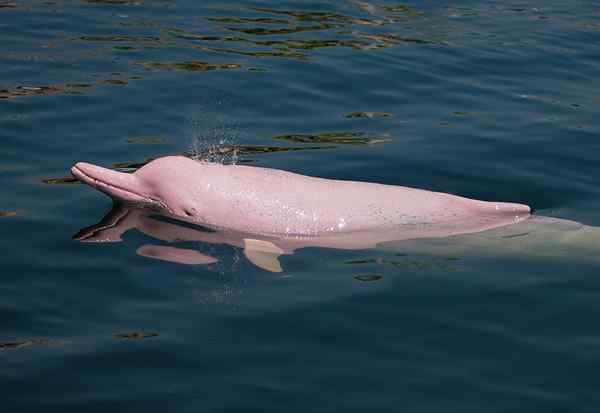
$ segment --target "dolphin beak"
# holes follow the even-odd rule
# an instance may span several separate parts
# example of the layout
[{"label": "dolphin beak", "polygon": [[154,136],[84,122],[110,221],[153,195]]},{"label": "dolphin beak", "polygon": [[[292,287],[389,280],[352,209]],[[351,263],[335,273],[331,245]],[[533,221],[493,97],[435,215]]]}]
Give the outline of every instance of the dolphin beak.
[{"label": "dolphin beak", "polygon": [[149,192],[143,183],[135,175],[126,173],[119,172],[87,163],[80,162],[72,167],[71,172],[74,177],[80,181],[90,186],[95,188],[116,200],[127,202],[140,203],[138,202],[157,203],[150,196]]}]

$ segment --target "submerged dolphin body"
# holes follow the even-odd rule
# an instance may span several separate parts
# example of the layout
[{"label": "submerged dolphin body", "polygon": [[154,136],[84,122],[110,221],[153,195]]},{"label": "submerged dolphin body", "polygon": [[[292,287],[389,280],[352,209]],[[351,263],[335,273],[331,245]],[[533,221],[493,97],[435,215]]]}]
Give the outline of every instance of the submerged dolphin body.
[{"label": "submerged dolphin body", "polygon": [[316,237],[324,239],[341,234],[354,234],[364,232],[377,232],[377,241],[438,237],[477,232],[522,221],[530,217],[530,207],[521,204],[480,201],[442,193],[398,186],[310,177],[284,171],[257,167],[201,162],[178,156],[169,156],[156,159],[132,174],[122,173],[86,163],[77,163],[71,170],[76,178],[108,195],[117,201],[152,207],[175,217],[217,229],[231,230],[245,233],[287,237]]},{"label": "submerged dolphin body", "polygon": [[[293,254],[297,250],[307,247],[321,247],[362,251],[376,247],[379,252],[401,253],[406,256],[457,257],[516,257],[573,262],[600,262],[600,256],[597,252],[600,239],[600,228],[588,226],[571,221],[553,218],[535,216],[510,226],[499,227],[480,232],[463,234],[440,238],[402,239],[399,235],[395,241],[388,232],[364,231],[350,235],[342,233],[325,237],[280,237],[251,234],[228,230],[213,230],[179,220],[148,208],[140,208],[117,203],[109,213],[97,224],[81,229],[73,238],[82,242],[109,243],[122,241],[122,235],[129,231],[136,230],[167,245],[146,244],[137,249],[137,253],[142,256],[181,264],[196,265],[214,264],[222,258],[211,256],[185,246],[181,247],[179,243],[197,242],[201,245],[226,245],[241,250],[250,263],[267,271],[282,272],[280,256]],[[219,250],[208,248],[214,253]]]}]

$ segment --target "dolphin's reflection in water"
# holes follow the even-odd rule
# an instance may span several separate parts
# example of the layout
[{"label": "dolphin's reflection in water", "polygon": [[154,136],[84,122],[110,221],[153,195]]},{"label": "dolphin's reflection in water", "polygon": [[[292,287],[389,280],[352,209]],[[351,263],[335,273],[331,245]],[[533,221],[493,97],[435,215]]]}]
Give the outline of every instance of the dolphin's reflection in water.
[{"label": "dolphin's reflection in water", "polygon": [[560,219],[534,216],[518,223],[497,228],[487,229],[483,225],[479,231],[459,231],[457,226],[442,229],[425,225],[418,227],[413,226],[393,231],[378,231],[347,233],[316,237],[286,237],[282,238],[208,228],[184,221],[154,210],[115,203],[112,209],[100,222],[80,230],[73,238],[82,242],[119,242],[127,231],[136,230],[150,237],[174,245],[144,245],[137,249],[137,255],[186,265],[205,265],[217,263],[219,258],[205,254],[195,249],[183,248],[175,244],[191,241],[215,245],[228,245],[242,250],[244,255],[252,264],[266,271],[279,272],[283,270],[280,261],[281,255],[289,255],[302,248],[311,247],[332,248],[346,250],[367,250],[374,249],[422,255],[483,256],[522,256],[593,261],[600,260],[600,228]]}]

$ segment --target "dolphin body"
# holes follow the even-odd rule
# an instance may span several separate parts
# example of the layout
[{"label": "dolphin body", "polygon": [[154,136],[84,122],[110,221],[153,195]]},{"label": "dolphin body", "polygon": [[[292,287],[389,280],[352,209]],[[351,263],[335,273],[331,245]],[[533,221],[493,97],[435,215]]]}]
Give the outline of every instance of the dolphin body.
[{"label": "dolphin body", "polygon": [[178,218],[213,228],[256,234],[286,237],[326,237],[368,231],[375,231],[389,234],[390,240],[438,237],[477,232],[518,222],[530,217],[530,208],[522,204],[480,201],[443,193],[405,187],[362,182],[322,179],[273,169],[195,161],[181,156],[168,156],[154,160],[132,174],[118,172],[86,163],[77,163],[72,169],[72,174],[78,179],[119,201],[154,208]]},{"label": "dolphin body", "polygon": [[[118,206],[99,224],[83,230],[74,238],[90,242],[120,242],[120,235],[130,229],[135,228],[158,239],[168,241],[185,240],[232,245],[243,249],[245,256],[254,264],[268,271],[282,271],[278,256],[306,247],[319,247],[358,250],[374,248],[381,244],[411,240],[443,238],[476,233],[525,221],[530,218],[530,208],[522,204],[480,201],[443,193],[405,187],[362,182],[321,179],[273,169],[195,161],[182,156],[168,156],[154,160],[132,174],[123,173],[85,163],[77,163],[71,170],[76,178],[110,196]],[[218,260],[195,251],[173,247],[148,245],[139,249],[137,254],[184,264],[210,264]],[[202,231],[153,219],[150,212],[205,227],[210,231]]]}]

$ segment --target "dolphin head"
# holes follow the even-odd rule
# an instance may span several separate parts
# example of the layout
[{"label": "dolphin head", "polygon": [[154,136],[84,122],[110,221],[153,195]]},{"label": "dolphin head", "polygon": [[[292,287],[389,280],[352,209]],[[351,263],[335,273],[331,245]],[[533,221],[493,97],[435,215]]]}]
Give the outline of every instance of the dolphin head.
[{"label": "dolphin head", "polygon": [[167,156],[152,161],[134,173],[123,173],[84,162],[80,162],[72,167],[71,172],[75,178],[86,184],[95,188],[111,197],[116,201],[150,207],[175,216],[193,219],[200,219],[199,198],[194,185],[186,185],[186,183],[195,181],[194,173],[197,172],[198,162],[182,156]]}]

